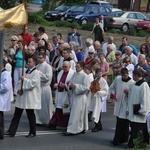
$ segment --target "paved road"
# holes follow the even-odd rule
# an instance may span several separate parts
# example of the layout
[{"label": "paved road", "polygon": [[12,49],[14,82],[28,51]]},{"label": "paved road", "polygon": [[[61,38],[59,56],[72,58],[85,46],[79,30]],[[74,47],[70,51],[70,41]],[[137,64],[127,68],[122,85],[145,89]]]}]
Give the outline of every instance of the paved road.
[{"label": "paved road", "polygon": [[[58,129],[54,131],[50,131],[48,128],[44,127],[37,127],[37,136],[34,138],[24,138],[26,137],[24,136],[28,134],[28,121],[25,112],[24,113],[21,119],[16,136],[12,138],[10,137],[6,137],[6,135],[4,140],[0,140],[0,150],[114,150],[119,149],[126,148],[126,144],[115,147],[110,144],[111,139],[112,140],[114,133],[115,122],[115,118],[113,115],[113,104],[108,103],[108,112],[102,114],[102,118],[103,130],[99,132],[95,133],[92,133],[89,129],[85,134],[81,134],[73,136],[65,136],[61,133],[65,130],[61,129]],[[5,130],[9,129],[8,128],[13,115],[14,109],[14,104],[12,104],[12,111],[8,113],[5,113]],[[95,124],[91,123],[90,122],[90,130],[94,125]]]}]

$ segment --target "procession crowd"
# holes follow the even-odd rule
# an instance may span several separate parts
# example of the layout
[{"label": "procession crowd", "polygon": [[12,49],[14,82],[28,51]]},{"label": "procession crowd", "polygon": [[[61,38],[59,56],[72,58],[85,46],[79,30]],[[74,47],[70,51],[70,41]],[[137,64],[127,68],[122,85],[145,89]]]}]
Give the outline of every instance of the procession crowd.
[{"label": "procession crowd", "polygon": [[[141,47],[138,51],[135,44],[134,46],[126,37],[122,37],[120,43],[120,47],[115,46],[114,36],[109,36],[107,42],[104,42],[104,29],[102,24],[97,19],[92,32],[94,35],[95,39],[87,38],[85,42],[86,46],[84,50],[83,45],[82,36],[77,30],[75,26],[71,26],[71,32],[67,35],[66,40],[62,38],[62,34],[58,33],[52,37],[51,36],[52,41],[50,41],[44,27],[39,27],[37,32],[32,35],[29,34],[27,26],[24,27],[21,34],[11,36],[12,46],[5,45],[3,53],[3,60],[0,85],[0,139],[4,139],[4,134],[11,137],[15,136],[23,110],[25,109],[26,111],[29,122],[29,134],[25,137],[31,138],[36,136],[36,127],[38,125],[47,127],[51,130],[56,130],[57,127],[61,127],[65,129],[63,134],[66,136],[75,135],[86,132],[89,128],[89,122],[94,120],[95,126],[92,130],[92,132],[97,132],[103,129],[101,119],[102,113],[107,111],[106,106],[108,102],[114,103],[114,114],[116,117],[116,126],[114,138],[111,143],[114,145],[118,145],[122,143],[128,143],[128,147],[134,147],[134,141],[138,136],[138,132],[142,130],[143,136],[143,143],[149,144],[150,120],[150,91],[149,87],[150,79],[150,36],[147,37],[146,40],[141,43]],[[11,102],[15,101],[15,110],[13,118],[10,122],[10,126],[6,133],[4,133],[4,111],[10,111]],[[131,130],[129,133],[129,126]]]}]

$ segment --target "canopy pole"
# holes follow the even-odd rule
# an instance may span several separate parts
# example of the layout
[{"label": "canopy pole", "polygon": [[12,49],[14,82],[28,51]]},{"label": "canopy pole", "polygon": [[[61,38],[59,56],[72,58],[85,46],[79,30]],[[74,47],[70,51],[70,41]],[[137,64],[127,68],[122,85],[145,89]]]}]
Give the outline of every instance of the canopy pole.
[{"label": "canopy pole", "polygon": [[1,79],[1,73],[2,67],[3,55],[4,45],[4,41],[5,31],[3,30],[1,31],[0,32],[0,81]]}]

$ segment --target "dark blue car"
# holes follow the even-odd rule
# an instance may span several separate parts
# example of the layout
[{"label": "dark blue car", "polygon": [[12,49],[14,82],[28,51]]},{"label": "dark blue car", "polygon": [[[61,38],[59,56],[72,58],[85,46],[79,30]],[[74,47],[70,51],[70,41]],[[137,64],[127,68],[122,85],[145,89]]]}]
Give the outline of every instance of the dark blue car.
[{"label": "dark blue car", "polygon": [[54,10],[46,12],[44,16],[45,19],[49,21],[58,20],[64,20],[64,17],[66,13],[71,11],[77,7],[77,6],[63,5],[59,5],[61,6],[56,7]]},{"label": "dark blue car", "polygon": [[95,18],[97,18],[101,15],[108,16],[106,15],[110,14],[111,10],[109,7],[105,6],[98,5],[94,5],[90,4],[92,5],[83,5],[76,7],[73,11],[69,12],[65,15],[65,20],[72,21],[76,21],[81,25],[86,24],[88,22],[95,22]]}]

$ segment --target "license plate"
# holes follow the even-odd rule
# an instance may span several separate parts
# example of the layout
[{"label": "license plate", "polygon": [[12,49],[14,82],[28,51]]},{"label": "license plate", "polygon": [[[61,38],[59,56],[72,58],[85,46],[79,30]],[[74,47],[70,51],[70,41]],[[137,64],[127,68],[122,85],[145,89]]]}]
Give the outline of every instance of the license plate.
[{"label": "license plate", "polygon": [[51,16],[46,16],[46,18],[51,18]]},{"label": "license plate", "polygon": [[68,21],[72,21],[72,19],[67,19]]},{"label": "license plate", "polygon": [[143,28],[136,28],[140,30],[141,29]]}]

